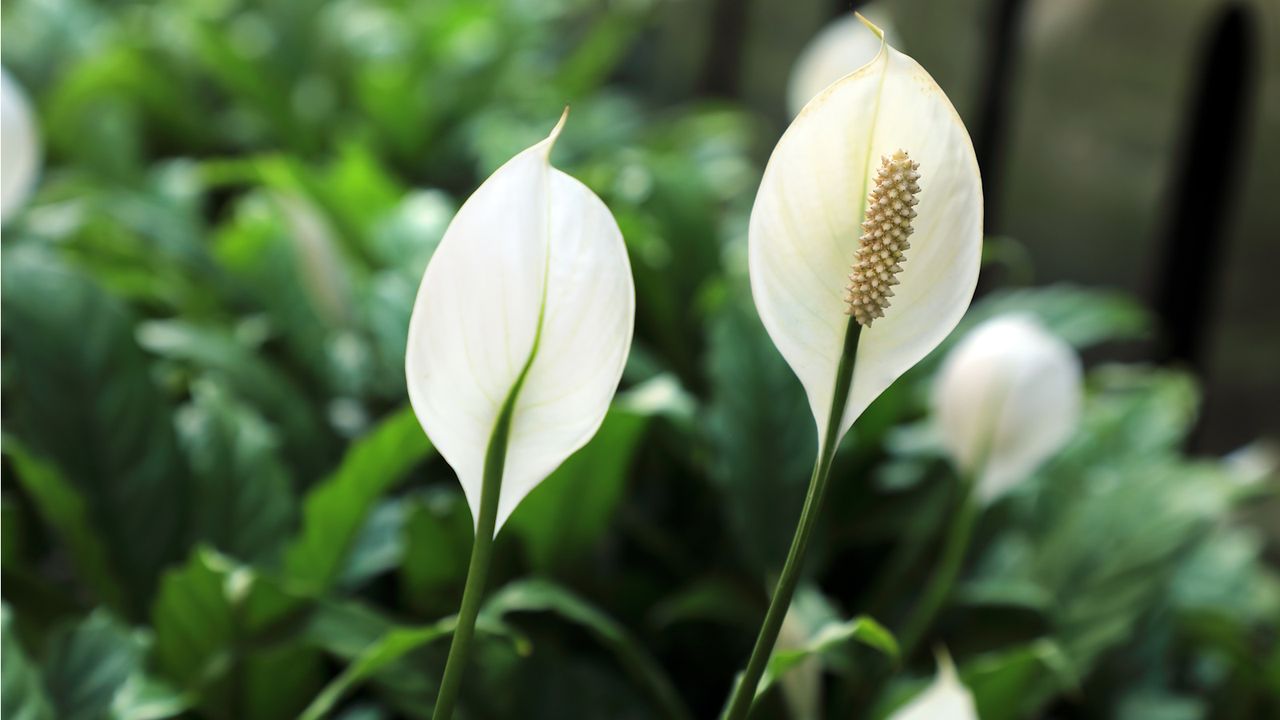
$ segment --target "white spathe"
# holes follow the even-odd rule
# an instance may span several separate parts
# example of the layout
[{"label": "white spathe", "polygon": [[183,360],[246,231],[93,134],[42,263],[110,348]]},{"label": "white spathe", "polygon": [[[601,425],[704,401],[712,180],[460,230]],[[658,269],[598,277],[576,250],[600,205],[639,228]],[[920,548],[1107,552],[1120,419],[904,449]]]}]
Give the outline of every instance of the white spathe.
[{"label": "white spathe", "polygon": [[973,696],[968,689],[960,680],[949,656],[944,651],[938,654],[938,674],[928,688],[892,714],[888,720],[979,720]]},{"label": "white spathe", "polygon": [[22,89],[4,69],[0,67],[0,222],[6,221],[24,204],[34,187],[39,165],[39,139],[36,123],[28,101]]},{"label": "white spathe", "polygon": [[850,395],[837,431],[841,437],[874,399],[943,340],[965,312],[973,293],[979,268],[982,233],[982,191],[977,163],[968,133],[945,94],[918,63],[882,42],[878,54],[866,65],[830,86],[809,102],[780,139],[766,168],[751,216],[749,232],[749,263],[754,302],[771,338],[804,386],[823,443],[848,321],[845,292],[860,237],[864,200],[882,158],[903,149],[919,164],[918,214],[891,309],[861,333]]},{"label": "white spathe", "polygon": [[[810,100],[831,84],[869,62],[879,51],[882,40],[874,33],[869,31],[856,15],[846,13],[824,26],[802,50],[790,74],[787,89],[787,106],[791,116],[797,115]],[[888,13],[877,3],[871,3],[860,10],[861,14],[883,30],[886,42],[896,45],[896,35],[889,20]]]},{"label": "white spathe", "polygon": [[411,318],[406,363],[408,392],[416,415],[437,448],[457,473],[475,518],[479,515],[484,458],[501,406],[525,371],[514,406],[495,529],[499,529],[523,497],[597,432],[615,392],[630,348],[634,322],[634,287],[626,248],[616,222],[604,203],[580,182],[549,165],[549,154],[564,124],[564,116],[548,137],[509,160],[482,184],[456,214],[425,271]]},{"label": "white spathe", "polygon": [[986,503],[994,500],[1031,474],[1041,463],[1062,448],[1078,427],[1082,405],[1082,368],[1074,349],[1042,327],[1031,315],[998,316],[977,326],[948,354],[936,380],[933,395],[934,416],[943,443],[961,472],[973,474],[978,497]]}]

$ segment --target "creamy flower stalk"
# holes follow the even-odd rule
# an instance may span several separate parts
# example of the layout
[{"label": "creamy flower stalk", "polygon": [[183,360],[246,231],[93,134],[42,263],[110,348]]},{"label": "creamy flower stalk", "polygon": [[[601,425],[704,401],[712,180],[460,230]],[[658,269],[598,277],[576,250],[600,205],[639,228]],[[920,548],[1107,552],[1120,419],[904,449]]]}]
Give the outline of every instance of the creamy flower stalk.
[{"label": "creamy flower stalk", "polygon": [[856,419],[893,381],[931,351],[950,332],[968,307],[976,283],[981,249],[982,199],[978,168],[968,133],[944,93],[918,63],[887,45],[880,29],[858,17],[879,42],[879,50],[868,63],[819,92],[801,111],[776,146],[765,171],[752,212],[749,231],[749,263],[753,296],[764,326],[805,389],[818,431],[817,458],[797,530],[747,667],[730,700],[725,717],[738,720],[746,716],[796,586],[807,546],[821,511],[835,449]]},{"label": "creamy flower stalk", "polygon": [[962,566],[980,509],[1016,486],[1070,439],[1079,424],[1083,396],[1081,363],[1073,349],[1029,316],[1013,315],[989,319],[975,328],[947,355],[934,385],[932,401],[935,422],[960,476],[959,503],[943,541],[941,558],[900,636],[904,652],[909,652],[923,637],[949,595]]},{"label": "creamy flower stalk", "polygon": [[549,154],[566,120],[563,116],[549,137],[512,158],[483,183],[456,214],[425,272],[411,318],[405,372],[411,403],[425,431],[458,475],[477,527],[462,603],[434,714],[436,719],[451,717],[479,607],[495,534],[526,494],[597,432],[615,392],[630,348],[634,322],[634,286],[623,239],[611,212],[585,185],[549,165]]}]

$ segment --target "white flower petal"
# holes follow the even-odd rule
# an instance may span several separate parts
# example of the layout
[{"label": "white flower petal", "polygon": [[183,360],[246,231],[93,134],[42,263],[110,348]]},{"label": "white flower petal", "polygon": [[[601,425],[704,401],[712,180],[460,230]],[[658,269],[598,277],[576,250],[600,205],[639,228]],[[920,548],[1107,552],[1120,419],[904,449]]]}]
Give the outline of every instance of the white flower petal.
[{"label": "white flower petal", "polygon": [[21,88],[6,71],[0,68],[0,222],[7,220],[25,203],[35,184],[39,161],[39,138],[35,120],[26,97]]},{"label": "white flower petal", "polygon": [[[873,33],[853,14],[844,14],[821,29],[801,52],[789,78],[787,92],[787,107],[792,116],[797,115],[809,101],[831,84],[864,65],[876,56],[881,46],[881,39]],[[895,35],[884,8],[872,3],[859,11],[862,15],[881,28],[889,44],[896,44]]]},{"label": "white flower petal", "polygon": [[993,318],[976,327],[948,354],[935,384],[933,405],[943,442],[962,471],[976,473],[978,497],[989,503],[1025,478],[1069,440],[1078,425],[1082,403],[1082,372],[1079,358],[1071,348],[1029,316],[1015,315]]},{"label": "white flower petal", "polygon": [[938,673],[933,683],[921,693],[891,715],[888,720],[979,720],[974,700],[968,688],[961,682],[949,657],[944,652],[938,655]]},{"label": "white flower petal", "polygon": [[495,533],[518,503],[535,486],[596,432],[617,387],[630,345],[634,318],[634,288],[623,238],[608,208],[580,182],[549,166],[549,152],[563,124],[564,118],[549,137],[504,164],[467,200],[450,225],[424,275],[411,320],[406,367],[410,400],[425,430],[458,475],[474,515],[478,516],[485,453],[500,409],[528,361],[529,367],[514,407]]},{"label": "white flower petal", "polygon": [[919,164],[921,176],[914,230],[891,308],[861,334],[850,397],[838,429],[841,437],[866,407],[898,377],[932,350],[953,328],[968,306],[976,283],[981,249],[982,201],[979,172],[968,133],[941,89],[915,61],[885,45],[873,61],[827,88],[806,106],[778,143],[766,169],[751,217],[749,257],[753,296],[765,327],[805,388],[823,441],[848,318],[844,294],[861,233],[862,207],[879,160],[902,148]]}]

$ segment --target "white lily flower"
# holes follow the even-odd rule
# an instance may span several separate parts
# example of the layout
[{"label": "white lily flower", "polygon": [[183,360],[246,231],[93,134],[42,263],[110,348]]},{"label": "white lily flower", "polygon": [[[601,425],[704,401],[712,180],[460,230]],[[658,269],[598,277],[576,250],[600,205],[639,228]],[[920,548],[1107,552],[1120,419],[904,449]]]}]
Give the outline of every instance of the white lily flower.
[{"label": "white lily flower", "polygon": [[978,720],[978,715],[973,697],[967,687],[962,683],[950,658],[945,652],[939,652],[938,657],[938,674],[931,685],[905,705],[889,716],[889,720]]},{"label": "white lily flower", "polygon": [[[525,495],[597,432],[616,390],[630,347],[634,321],[634,288],[626,248],[616,222],[604,203],[580,182],[549,165],[549,156],[568,111],[548,137],[512,158],[485,181],[457,212],[425,271],[411,318],[406,363],[408,393],[421,424],[458,476],[477,522],[481,519],[482,482],[489,449],[505,441],[505,466],[501,473],[494,534]],[[509,431],[497,425],[509,403]]]},{"label": "white lily flower", "polygon": [[[824,26],[802,50],[789,77],[787,91],[787,106],[791,116],[797,115],[809,101],[831,84],[871,61],[880,50],[881,39],[867,28],[855,15],[845,14]],[[883,30],[886,42],[897,44],[896,35],[885,9],[876,2],[860,9],[861,14]]]},{"label": "white lily flower", "polygon": [[[982,231],[982,188],[976,159],[967,131],[945,94],[918,63],[887,45],[877,27],[863,21],[881,42],[878,54],[864,66],[836,82],[808,103],[778,142],[766,168],[752,213],[749,232],[749,264],[754,300],[766,330],[804,386],[818,427],[820,449],[832,433],[837,442],[867,406],[900,375],[930,352],[952,330],[969,305],[978,274]],[[848,395],[836,399],[837,373],[848,339],[856,341],[856,362]],[[830,423],[830,417],[841,404],[843,412]]]},{"label": "white lily flower", "polygon": [[977,497],[989,503],[1025,478],[1068,441],[1078,427],[1082,404],[1082,372],[1080,360],[1072,348],[1029,316],[1013,315],[989,319],[970,332],[947,356],[934,387],[933,406],[942,441],[959,469],[974,479]]},{"label": "white lily flower", "polygon": [[4,69],[0,67],[0,223],[8,220],[26,201],[34,187],[39,163],[39,137],[35,120],[29,103],[23,90]]}]

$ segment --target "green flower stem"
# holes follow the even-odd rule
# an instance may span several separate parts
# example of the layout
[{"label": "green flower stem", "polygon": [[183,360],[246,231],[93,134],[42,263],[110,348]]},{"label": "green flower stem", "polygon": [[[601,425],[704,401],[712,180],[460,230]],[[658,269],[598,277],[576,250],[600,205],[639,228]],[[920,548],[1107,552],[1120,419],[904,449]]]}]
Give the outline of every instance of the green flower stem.
[{"label": "green flower stem", "polygon": [[838,365],[832,403],[823,444],[819,450],[796,532],[745,671],[735,686],[730,702],[723,716],[724,720],[743,720],[749,712],[754,701],[757,687],[765,669],[800,577],[805,555],[822,510],[832,463],[838,441],[840,420],[843,416],[851,385],[861,327],[856,320],[849,318],[843,350]]},{"label": "green flower stem", "polygon": [[482,600],[493,549],[496,519],[515,397],[519,387],[518,382],[501,409],[486,451],[481,490],[479,514],[468,571],[460,608],[433,715],[433,720],[448,720],[452,717]]},{"label": "green flower stem", "polygon": [[938,612],[946,601],[958,576],[966,554],[980,507],[974,494],[972,478],[966,477],[960,481],[960,504],[953,516],[944,541],[942,557],[919,603],[908,620],[900,637],[903,658],[909,657],[930,627]]}]

